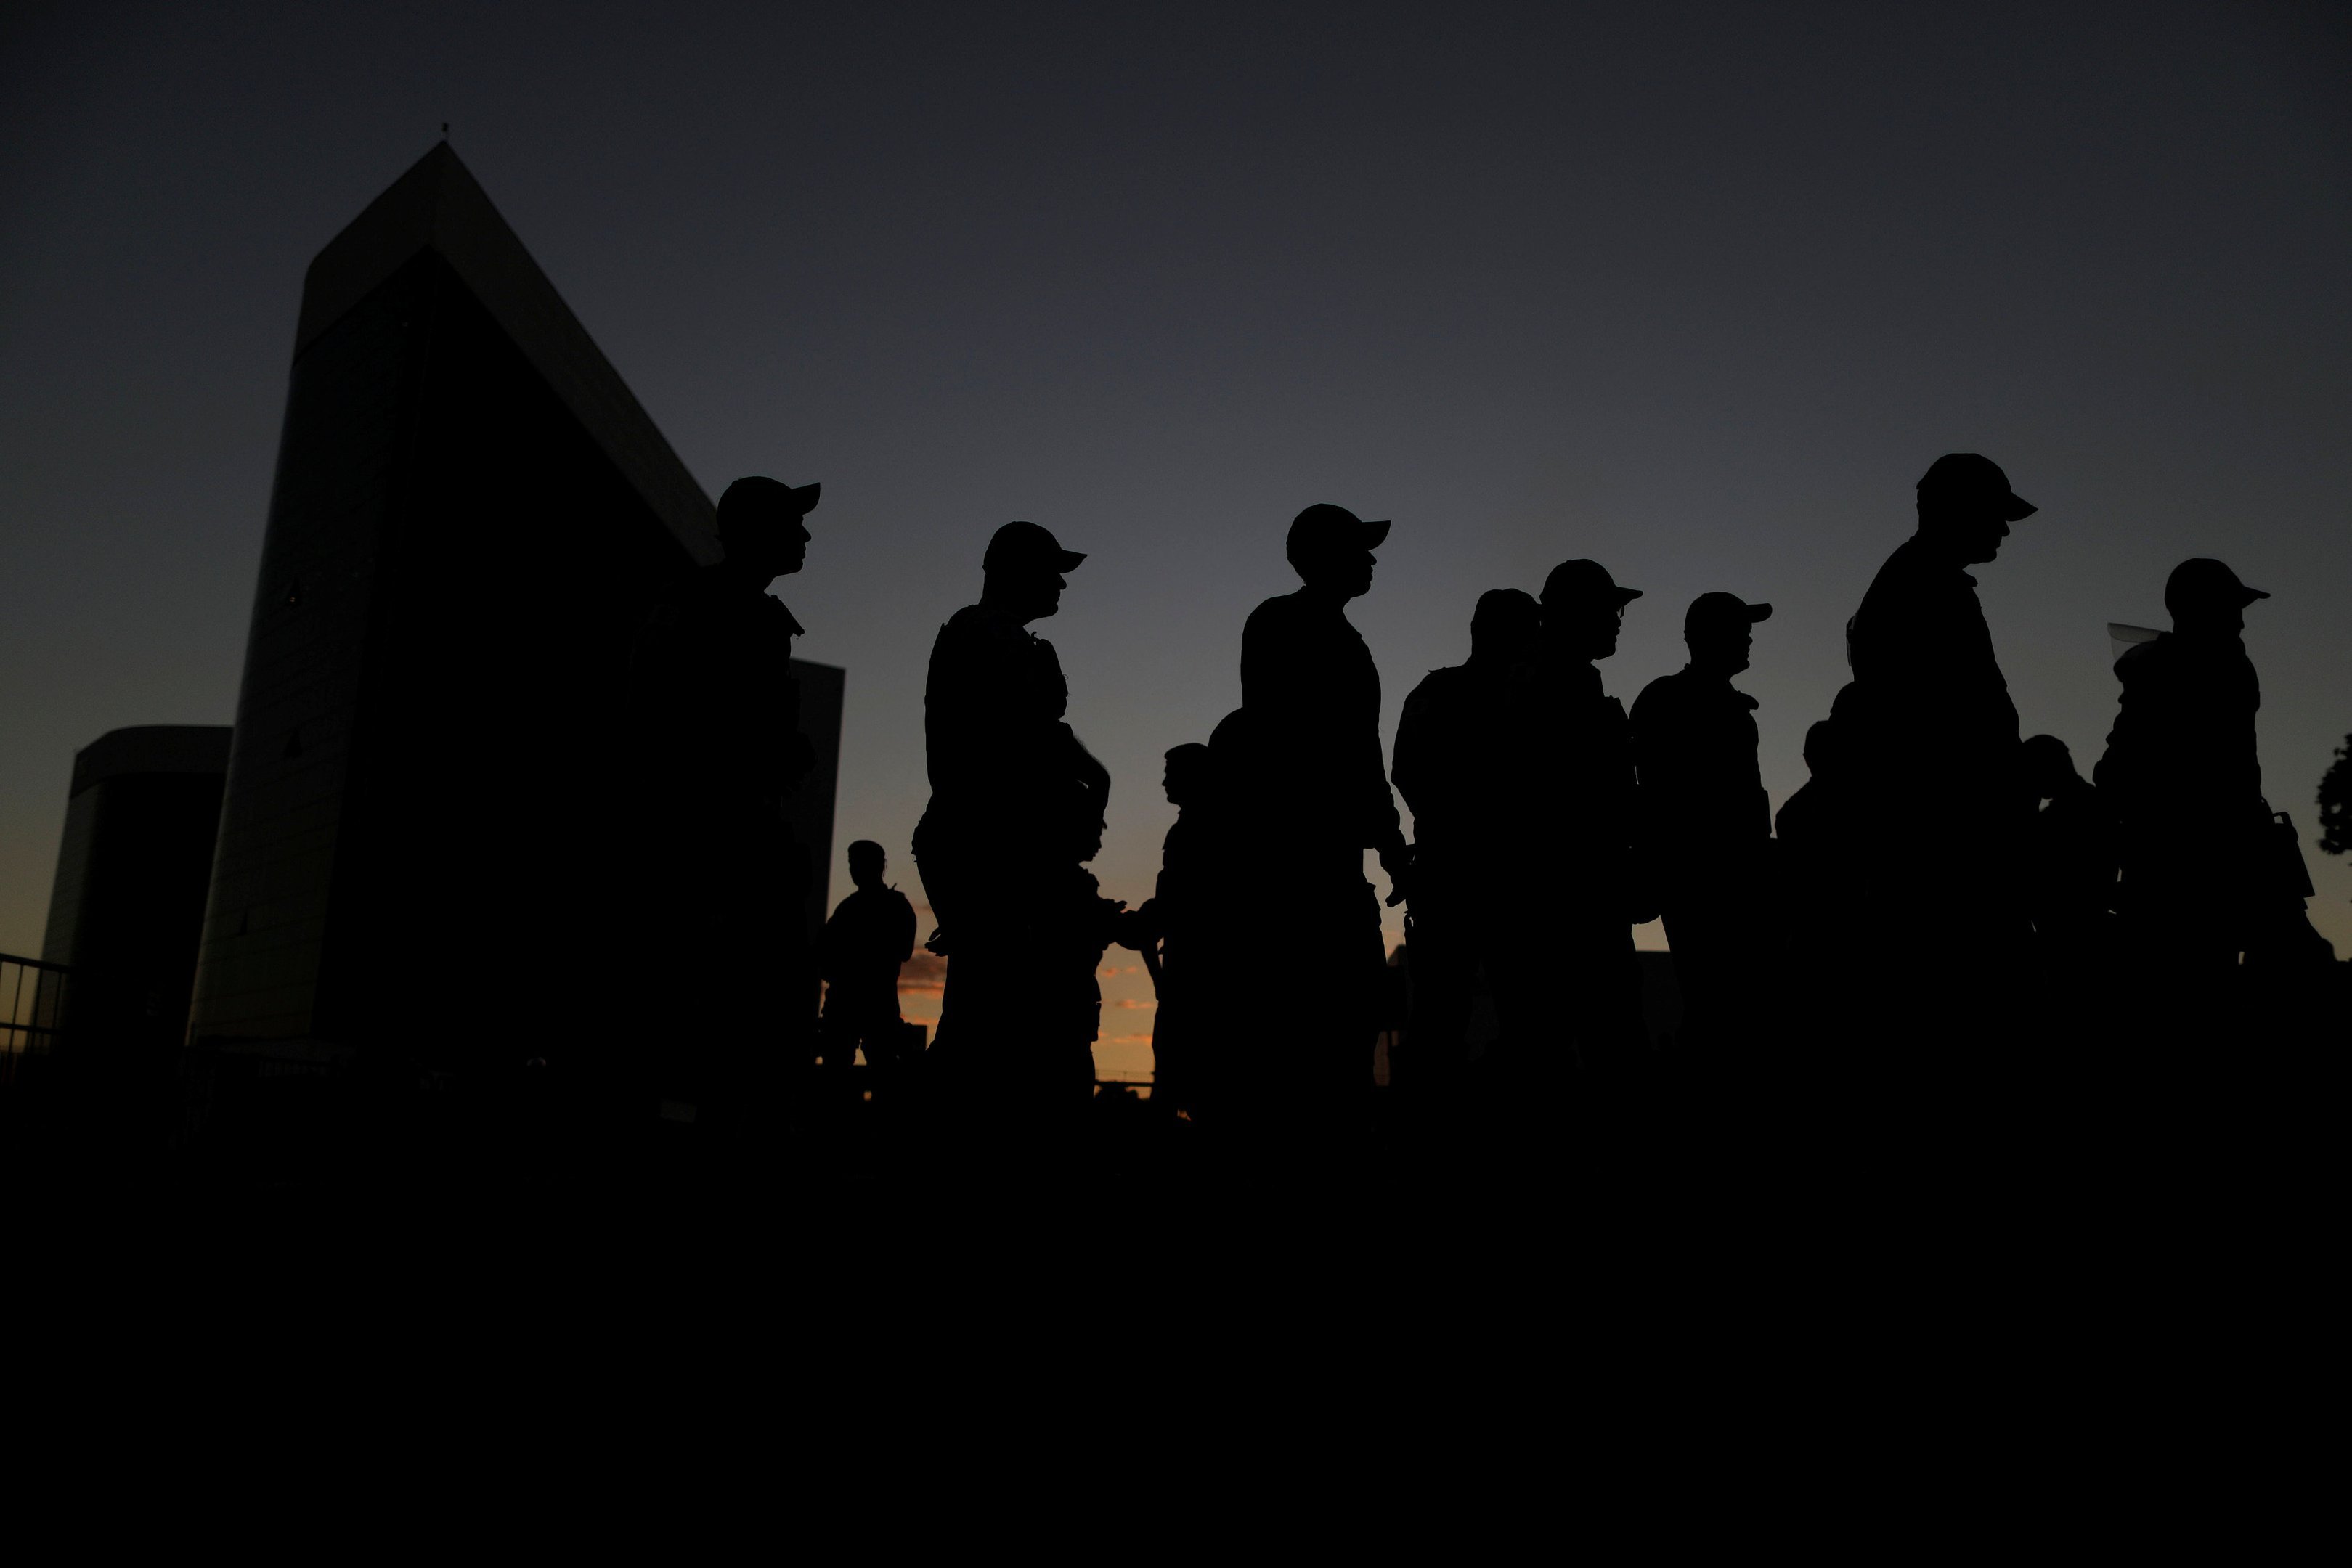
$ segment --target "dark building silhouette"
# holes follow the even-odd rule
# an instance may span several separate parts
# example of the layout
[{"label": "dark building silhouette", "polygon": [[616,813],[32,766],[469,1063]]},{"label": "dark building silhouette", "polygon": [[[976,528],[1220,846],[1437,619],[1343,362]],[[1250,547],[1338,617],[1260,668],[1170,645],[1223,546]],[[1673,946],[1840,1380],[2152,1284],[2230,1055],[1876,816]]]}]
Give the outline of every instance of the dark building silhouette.
[{"label": "dark building silhouette", "polygon": [[[634,740],[617,713],[635,633],[661,583],[720,558],[713,506],[455,154],[443,144],[420,160],[319,255],[307,275],[197,975],[192,1040],[262,1042],[302,1055],[382,1045],[454,1067],[535,1053],[540,1043],[610,1029],[615,980],[628,971],[633,936],[666,912],[629,907],[611,876],[642,828],[619,803]],[[842,681],[839,670],[801,669],[817,768],[794,808],[815,874],[807,898],[812,932],[824,915]]]},{"label": "dark building silhouette", "polygon": [[807,906],[809,941],[814,944],[824,928],[831,910],[830,887],[842,719],[845,691],[845,672],[840,668],[796,659],[790,664],[800,691],[801,734],[810,741],[815,759],[812,772],[785,804],[783,815],[793,839],[806,853],[810,873]]},{"label": "dark building silhouette", "polygon": [[77,753],[41,957],[75,970],[68,1026],[79,1048],[146,1068],[166,1061],[184,1032],[231,746],[231,730],[225,727],[156,726],[112,730]]}]

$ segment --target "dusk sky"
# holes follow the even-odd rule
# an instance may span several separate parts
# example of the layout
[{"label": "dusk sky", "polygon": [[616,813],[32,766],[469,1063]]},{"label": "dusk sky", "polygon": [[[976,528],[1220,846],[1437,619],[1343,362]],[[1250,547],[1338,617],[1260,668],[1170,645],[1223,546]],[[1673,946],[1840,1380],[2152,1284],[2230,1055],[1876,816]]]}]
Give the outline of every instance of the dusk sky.
[{"label": "dusk sky", "polygon": [[[1071,675],[1073,723],[1116,778],[1102,880],[1115,897],[1148,894],[1166,823],[1158,758],[1237,705],[1239,632],[1253,605],[1295,586],[1281,549],[1289,517],[1316,500],[1395,520],[1372,592],[1351,610],[1381,669],[1388,725],[1423,671],[1464,659],[1474,600],[1587,555],[1644,591],[1604,679],[1624,699],[1680,664],[1683,607],[1715,588],[1774,603],[1749,674],[1775,805],[1804,780],[1800,742],[1843,680],[1842,626],[1911,520],[1912,483],[1944,451],[1987,453],[2042,509],[1978,577],[2025,730],[2057,733],[2088,772],[2115,714],[2107,621],[2163,626],[2162,582],[2181,558],[2217,554],[2276,597],[2249,612],[2268,798],[2312,835],[2314,791],[2352,708],[2352,10],[2278,5],[1384,6],[17,5],[0,26],[0,951],[37,954],[74,750],[114,727],[232,718],[304,267],[331,236],[450,127],[454,145],[708,491],[748,472],[825,486],[806,572],[779,589],[809,630],[803,653],[848,670],[838,842],[874,837],[917,893],[906,842],[924,803],[921,682],[935,629],[976,593],[989,532],[1024,517],[1088,554],[1047,633]],[[2352,871],[2311,849],[2319,928],[2352,955]],[[1926,822],[1906,854],[1933,897],[1938,852]],[[515,517],[511,526],[562,537],[562,517]],[[616,942],[650,912],[614,908]]]}]

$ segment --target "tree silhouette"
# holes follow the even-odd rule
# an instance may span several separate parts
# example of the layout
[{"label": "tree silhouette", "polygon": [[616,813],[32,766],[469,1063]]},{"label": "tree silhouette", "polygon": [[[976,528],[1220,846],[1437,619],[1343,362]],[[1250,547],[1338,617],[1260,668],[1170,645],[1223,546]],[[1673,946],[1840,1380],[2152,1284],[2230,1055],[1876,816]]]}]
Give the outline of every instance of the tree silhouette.
[{"label": "tree silhouette", "polygon": [[2352,736],[2347,736],[2346,745],[2336,750],[2336,760],[2323,776],[2318,791],[2321,835],[2320,846],[2326,853],[2341,855],[2352,851]]}]

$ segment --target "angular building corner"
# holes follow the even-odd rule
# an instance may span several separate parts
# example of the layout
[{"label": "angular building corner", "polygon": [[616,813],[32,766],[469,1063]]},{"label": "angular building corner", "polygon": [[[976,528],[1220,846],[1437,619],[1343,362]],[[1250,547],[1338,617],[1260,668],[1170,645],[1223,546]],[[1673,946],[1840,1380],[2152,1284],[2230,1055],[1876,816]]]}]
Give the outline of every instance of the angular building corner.
[{"label": "angular building corner", "polygon": [[[656,584],[719,556],[713,506],[455,153],[443,144],[422,158],[319,254],[307,276],[197,967],[189,1041],[336,1058],[382,1048],[431,1065],[463,1066],[604,1028],[636,931],[663,912],[628,907],[614,873],[634,830],[613,789],[631,741],[617,708],[635,632]],[[828,733],[814,734],[826,821],[802,825],[812,852],[825,852],[838,729],[837,698]]]}]

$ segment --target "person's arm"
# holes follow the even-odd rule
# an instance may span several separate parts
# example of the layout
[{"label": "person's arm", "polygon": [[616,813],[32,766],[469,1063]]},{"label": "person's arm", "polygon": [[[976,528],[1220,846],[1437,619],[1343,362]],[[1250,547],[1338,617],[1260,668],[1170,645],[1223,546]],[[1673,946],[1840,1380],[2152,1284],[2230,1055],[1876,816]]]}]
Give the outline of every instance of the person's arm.
[{"label": "person's arm", "polygon": [[932,653],[926,686],[927,769],[934,794],[967,806],[1002,794],[1005,763],[1032,737],[1006,732],[1018,727],[1023,712],[1015,695],[1023,674],[1003,641],[973,618],[961,613],[940,631]]},{"label": "person's arm", "polygon": [[1444,813],[1450,802],[1441,800],[1444,772],[1444,742],[1438,735],[1437,700],[1432,692],[1434,672],[1409,695],[1401,714],[1390,767],[1390,779],[1418,820]]}]

